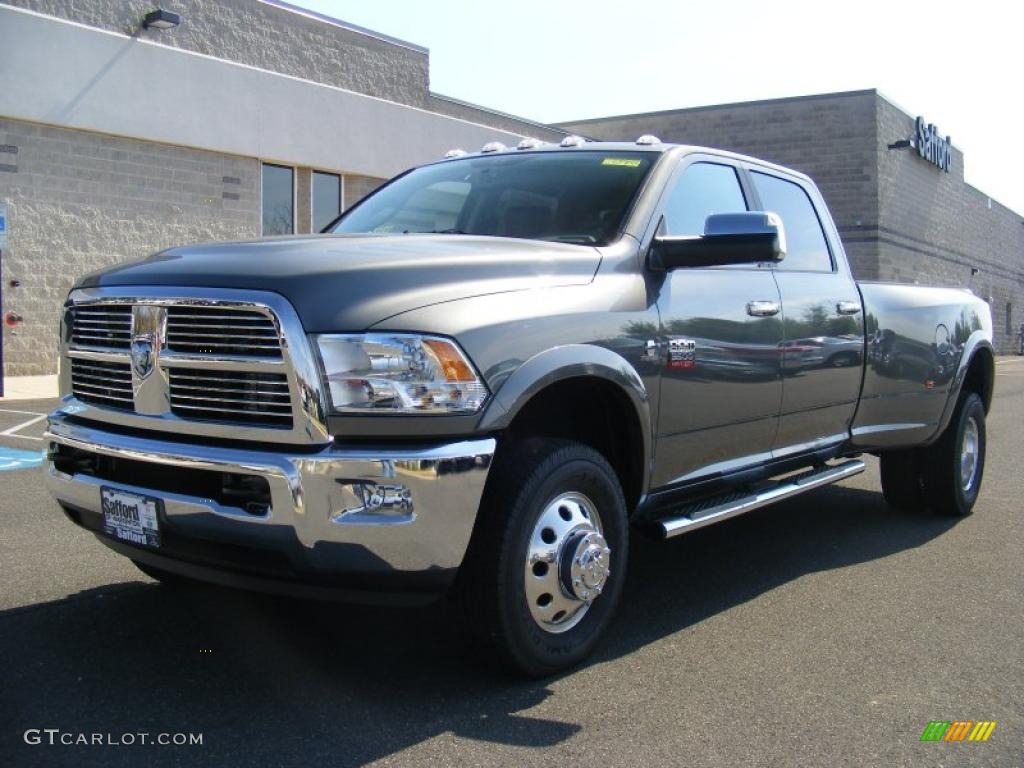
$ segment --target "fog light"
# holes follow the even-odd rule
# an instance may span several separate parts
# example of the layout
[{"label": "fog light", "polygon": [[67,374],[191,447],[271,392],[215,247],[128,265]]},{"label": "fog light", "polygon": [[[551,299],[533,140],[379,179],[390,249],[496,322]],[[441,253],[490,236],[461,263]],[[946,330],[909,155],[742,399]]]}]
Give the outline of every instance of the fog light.
[{"label": "fog light", "polygon": [[357,482],[353,483],[340,483],[343,499],[343,509],[330,515],[332,522],[346,524],[396,524],[409,523],[415,520],[414,506],[411,491],[407,486],[400,484],[380,484],[372,482]]}]

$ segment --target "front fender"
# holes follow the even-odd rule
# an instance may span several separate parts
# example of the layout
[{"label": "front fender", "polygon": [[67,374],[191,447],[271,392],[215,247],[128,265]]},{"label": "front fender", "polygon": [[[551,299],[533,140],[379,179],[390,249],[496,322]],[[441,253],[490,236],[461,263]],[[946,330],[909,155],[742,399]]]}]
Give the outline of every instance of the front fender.
[{"label": "front fender", "polygon": [[508,427],[525,404],[540,391],[556,382],[579,377],[598,377],[615,384],[627,395],[635,411],[640,427],[644,452],[643,459],[644,474],[642,493],[646,495],[653,449],[650,398],[640,375],[628,361],[610,349],[590,344],[572,344],[555,347],[537,354],[518,367],[503,383],[489,403],[478,425],[480,432],[494,432]]}]

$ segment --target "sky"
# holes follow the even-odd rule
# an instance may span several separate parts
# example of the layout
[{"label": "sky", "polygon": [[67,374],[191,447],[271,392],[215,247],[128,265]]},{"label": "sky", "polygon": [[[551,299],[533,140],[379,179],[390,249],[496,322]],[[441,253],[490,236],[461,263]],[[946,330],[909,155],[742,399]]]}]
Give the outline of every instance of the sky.
[{"label": "sky", "polygon": [[1024,215],[1024,1],[921,2],[862,0],[857,3],[745,0],[631,4],[622,2],[496,3],[462,0],[290,0],[296,4],[430,49],[430,85],[432,91],[545,123],[611,115],[839,91],[875,88],[904,111],[932,122],[964,152],[966,180],[996,200]]}]

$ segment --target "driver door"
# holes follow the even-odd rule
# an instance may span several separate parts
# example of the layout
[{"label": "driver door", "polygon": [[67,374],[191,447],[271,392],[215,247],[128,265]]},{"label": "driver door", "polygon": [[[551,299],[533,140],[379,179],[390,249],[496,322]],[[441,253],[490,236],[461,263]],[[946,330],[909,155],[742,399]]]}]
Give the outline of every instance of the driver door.
[{"label": "driver door", "polygon": [[[661,321],[661,343],[669,349],[661,375],[661,400],[657,430],[657,451],[652,486],[658,488],[723,472],[770,458],[778,423],[783,388],[779,357],[783,334],[780,294],[771,265],[752,264],[704,268],[680,268],[664,273],[657,300]],[[737,169],[726,159],[713,156],[685,157],[662,202],[663,235],[703,235],[705,219],[711,214],[747,211],[750,207]]]}]

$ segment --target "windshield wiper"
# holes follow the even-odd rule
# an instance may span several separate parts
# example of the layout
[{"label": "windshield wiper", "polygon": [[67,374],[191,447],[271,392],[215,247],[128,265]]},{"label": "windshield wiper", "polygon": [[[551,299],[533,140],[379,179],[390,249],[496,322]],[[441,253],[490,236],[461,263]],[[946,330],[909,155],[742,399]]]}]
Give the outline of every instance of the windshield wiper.
[{"label": "windshield wiper", "polygon": [[454,228],[439,230],[429,230],[413,231],[407,230],[403,231],[403,234],[451,234],[466,235],[470,233]]}]

